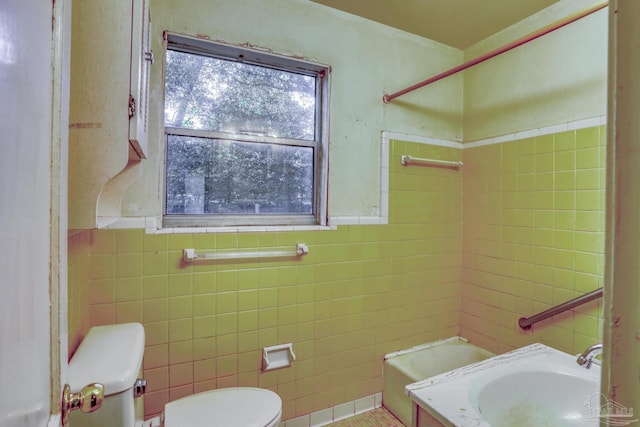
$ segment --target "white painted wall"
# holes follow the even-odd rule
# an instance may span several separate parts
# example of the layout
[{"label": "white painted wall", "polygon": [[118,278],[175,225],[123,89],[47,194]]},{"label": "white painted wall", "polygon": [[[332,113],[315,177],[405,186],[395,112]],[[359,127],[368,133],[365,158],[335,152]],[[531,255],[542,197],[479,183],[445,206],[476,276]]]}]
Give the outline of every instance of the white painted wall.
[{"label": "white painted wall", "polygon": [[385,104],[380,101],[382,94],[394,92],[502,45],[562,18],[597,4],[601,0],[565,0],[461,52],[452,48],[306,1],[298,0],[219,0],[215,2],[198,0],[186,9],[178,0],[159,0],[152,3],[152,39],[158,60],[152,70],[150,122],[150,156],[142,165],[144,178],[130,189],[123,203],[123,216],[161,216],[162,120],[162,58],[161,31],[168,30],[240,44],[247,43],[288,55],[300,56],[332,66],[329,207],[331,216],[376,216],[379,211],[379,136],[381,130],[466,142],[604,115],[606,111],[607,26],[606,9],[508,53]]},{"label": "white painted wall", "polygon": [[[486,138],[599,116],[606,114],[607,78],[607,8],[591,15],[509,52],[464,71],[464,142]],[[470,60],[559,20],[602,2],[601,0],[564,0],[539,13],[482,41],[464,51],[465,60]]]},{"label": "white painted wall", "polygon": [[163,60],[162,31],[166,30],[193,35],[206,35],[212,39],[237,44],[251,44],[286,55],[299,56],[332,66],[331,88],[329,209],[332,216],[377,216],[379,209],[380,132],[385,130],[450,140],[460,140],[462,133],[462,78],[457,77],[406,96],[392,104],[384,105],[381,98],[385,92],[394,92],[459,63],[462,59],[462,51],[325,7],[306,0],[192,0],[188,8],[179,0],[155,0],[151,3],[152,41],[157,60],[151,71],[151,93],[149,159],[142,162],[143,179],[129,190],[123,204],[124,216],[160,216],[161,202],[159,196],[161,163],[163,159],[162,123],[163,105],[162,67]]},{"label": "white painted wall", "polygon": [[2,150],[0,158],[0,284],[2,295],[0,302],[0,424],[4,427],[40,427],[48,423],[50,408],[50,302],[49,297],[51,241],[50,227],[52,142],[52,2],[13,0],[3,0],[0,4],[0,111],[0,138]]}]

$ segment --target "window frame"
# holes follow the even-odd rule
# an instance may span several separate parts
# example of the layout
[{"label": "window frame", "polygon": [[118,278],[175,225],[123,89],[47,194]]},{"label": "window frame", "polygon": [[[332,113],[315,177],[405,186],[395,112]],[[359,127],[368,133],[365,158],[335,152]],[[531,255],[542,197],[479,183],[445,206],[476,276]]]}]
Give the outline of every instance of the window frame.
[{"label": "window frame", "polygon": [[[236,227],[241,228],[303,226],[326,226],[328,222],[328,143],[330,66],[278,54],[262,49],[241,47],[218,41],[212,41],[180,34],[164,32],[163,76],[162,80],[163,92],[162,126],[163,132],[163,167],[161,179],[162,187],[162,224],[164,228],[194,227],[199,228]],[[292,139],[195,129],[164,126],[164,104],[166,85],[166,53],[169,49],[181,52],[246,63],[311,76],[316,79],[315,135],[313,140]],[[169,135],[197,137],[225,141],[276,144],[313,148],[314,152],[313,157],[313,208],[311,214],[235,214],[231,215],[211,214],[167,214],[167,179],[168,141]]]}]

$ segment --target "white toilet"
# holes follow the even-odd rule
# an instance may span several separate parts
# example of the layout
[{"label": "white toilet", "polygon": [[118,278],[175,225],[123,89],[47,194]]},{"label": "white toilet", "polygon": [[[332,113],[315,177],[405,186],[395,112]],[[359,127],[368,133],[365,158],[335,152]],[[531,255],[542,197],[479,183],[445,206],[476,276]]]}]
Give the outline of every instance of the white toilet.
[{"label": "white toilet", "polygon": [[179,399],[166,405],[163,416],[154,419],[143,421],[143,408],[144,380],[139,380],[144,350],[144,330],[141,324],[135,323],[95,327],[91,329],[78,348],[69,364],[69,384],[73,393],[77,393],[86,385],[92,383],[101,383],[104,387],[104,402],[101,408],[92,413],[72,412],[69,417],[69,427],[153,427],[157,426],[174,427],[203,426],[236,427],[277,427],[281,419],[282,402],[279,396],[270,390],[250,387],[225,388],[201,393]]}]

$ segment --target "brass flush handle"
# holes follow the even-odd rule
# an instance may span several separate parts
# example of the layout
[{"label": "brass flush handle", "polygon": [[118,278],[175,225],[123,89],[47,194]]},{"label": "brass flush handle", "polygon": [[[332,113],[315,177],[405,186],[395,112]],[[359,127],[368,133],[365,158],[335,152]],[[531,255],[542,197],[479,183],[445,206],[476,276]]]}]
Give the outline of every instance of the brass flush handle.
[{"label": "brass flush handle", "polygon": [[104,399],[104,386],[99,383],[93,383],[86,386],[78,393],[72,393],[69,385],[65,384],[63,395],[61,411],[62,421],[63,426],[67,425],[69,413],[72,411],[79,409],[83,412],[88,413],[94,412],[102,406]]}]

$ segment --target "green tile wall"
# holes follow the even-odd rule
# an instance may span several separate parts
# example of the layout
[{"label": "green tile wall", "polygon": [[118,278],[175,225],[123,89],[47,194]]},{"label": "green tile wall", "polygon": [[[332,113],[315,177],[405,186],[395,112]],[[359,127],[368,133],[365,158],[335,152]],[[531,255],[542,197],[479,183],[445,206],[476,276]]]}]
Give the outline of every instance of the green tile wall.
[{"label": "green tile wall", "polygon": [[604,243],[606,138],[605,127],[601,126],[474,148],[464,150],[464,191],[463,276],[460,333],[494,352],[501,352],[535,342],[541,342],[571,353],[581,352],[589,345],[601,341],[602,301],[598,300],[535,325],[531,331],[522,331],[517,325],[518,317],[531,315],[603,285]]},{"label": "green tile wall", "polygon": [[[146,333],[144,372],[149,384],[145,402],[147,416],[159,414],[166,402],[200,391],[229,386],[258,386],[272,389],[282,396],[284,420],[370,395],[382,390],[382,358],[386,353],[457,334],[460,312],[462,173],[446,169],[400,166],[401,154],[460,160],[461,150],[391,140],[390,217],[389,225],[343,226],[331,231],[147,235],[141,230],[107,230],[82,232],[70,239],[70,317],[71,353],[90,325],[130,322],[142,322]],[[301,241],[308,245],[311,253],[299,260],[250,261],[186,264],[181,261],[182,248],[225,250],[255,250],[267,247],[292,247]],[[291,341],[297,358],[292,367],[264,373],[260,369],[262,347]]]}]

